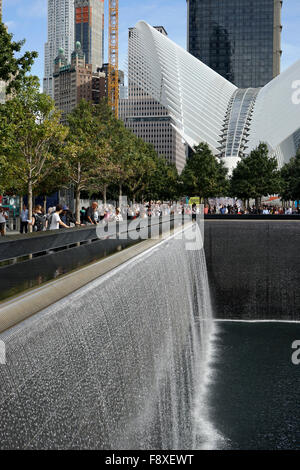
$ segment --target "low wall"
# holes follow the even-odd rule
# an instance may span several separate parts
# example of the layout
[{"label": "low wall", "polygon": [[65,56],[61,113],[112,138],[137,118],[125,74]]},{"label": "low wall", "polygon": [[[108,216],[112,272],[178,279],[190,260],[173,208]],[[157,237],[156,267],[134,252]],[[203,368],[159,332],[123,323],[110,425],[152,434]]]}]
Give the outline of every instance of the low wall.
[{"label": "low wall", "polygon": [[[0,262],[11,259],[31,255],[39,254],[50,250],[62,248],[81,243],[96,241],[99,239],[106,240],[109,238],[116,238],[116,234],[121,239],[130,239],[136,231],[136,226],[127,221],[112,223],[97,226],[91,225],[84,227],[69,229],[63,229],[30,233],[26,234],[18,234],[3,238],[0,238]],[[143,226],[148,225],[149,235],[154,231],[160,233],[168,230],[174,226],[174,219],[154,217],[149,221],[144,219]],[[180,217],[176,223],[181,223]]]},{"label": "low wall", "polygon": [[[135,227],[139,221],[128,222],[124,221],[118,224],[100,225],[97,229],[93,226],[69,230],[63,230],[40,232],[24,235],[16,235],[0,239],[0,302],[8,298],[16,295],[28,289],[36,287],[59,276],[80,268],[88,264],[99,260],[138,243],[145,238],[151,238],[151,234],[156,238],[183,223],[181,218],[172,219],[155,217],[151,219],[143,219],[142,227]],[[32,252],[33,256],[29,256]]]},{"label": "low wall", "polygon": [[218,220],[205,220],[205,249],[210,286],[214,307],[214,313],[217,318],[240,319],[279,319],[300,320],[300,257],[299,253],[300,239],[300,220],[232,220],[223,218]]}]

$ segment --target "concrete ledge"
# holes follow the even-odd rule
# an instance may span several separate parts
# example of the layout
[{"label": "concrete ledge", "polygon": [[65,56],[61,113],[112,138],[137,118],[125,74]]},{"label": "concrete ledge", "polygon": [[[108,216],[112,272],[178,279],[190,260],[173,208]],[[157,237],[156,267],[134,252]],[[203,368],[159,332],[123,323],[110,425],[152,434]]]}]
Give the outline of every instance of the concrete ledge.
[{"label": "concrete ledge", "polygon": [[163,232],[168,223],[176,224],[175,217],[170,218],[166,217],[153,217],[150,219],[137,219],[134,221],[110,222],[106,225],[90,226],[77,228],[38,232],[22,235],[20,234],[8,237],[0,237],[0,261],[8,260],[22,257],[39,253],[47,252],[50,250],[57,249],[80,243],[89,242],[93,240],[105,240],[109,238],[118,238],[123,239],[137,232],[136,225],[146,223],[150,232],[153,229]]}]

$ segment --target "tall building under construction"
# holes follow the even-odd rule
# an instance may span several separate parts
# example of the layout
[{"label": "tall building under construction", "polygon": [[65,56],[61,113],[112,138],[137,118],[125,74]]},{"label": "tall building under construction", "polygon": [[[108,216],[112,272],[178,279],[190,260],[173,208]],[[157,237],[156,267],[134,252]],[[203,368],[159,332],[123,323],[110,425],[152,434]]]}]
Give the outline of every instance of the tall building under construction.
[{"label": "tall building under construction", "polygon": [[85,56],[86,63],[91,64],[94,71],[102,67],[104,55],[104,0],[75,0],[75,41],[81,43],[83,52]]}]

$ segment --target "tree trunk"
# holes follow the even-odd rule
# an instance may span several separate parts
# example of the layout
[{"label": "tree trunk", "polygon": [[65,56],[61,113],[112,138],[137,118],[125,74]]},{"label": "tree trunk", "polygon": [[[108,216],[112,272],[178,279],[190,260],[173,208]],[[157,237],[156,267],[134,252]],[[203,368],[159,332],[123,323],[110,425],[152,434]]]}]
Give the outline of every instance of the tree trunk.
[{"label": "tree trunk", "polygon": [[122,184],[119,184],[119,207],[121,206],[122,200]]},{"label": "tree trunk", "polygon": [[105,184],[104,186],[103,193],[104,206],[106,206],[107,202],[107,186],[109,185]]},{"label": "tree trunk", "polygon": [[[33,199],[32,184],[30,180],[28,182],[28,218],[31,222],[32,221],[33,211]],[[29,232],[33,232],[33,228],[31,224],[29,224],[28,229],[29,227]]]},{"label": "tree trunk", "polygon": [[80,223],[80,188],[79,190],[76,186],[75,193],[76,204],[75,202],[76,208],[75,206],[76,214],[76,222],[79,223]]},{"label": "tree trunk", "polygon": [[44,214],[46,214],[47,210],[47,196],[44,196]]}]

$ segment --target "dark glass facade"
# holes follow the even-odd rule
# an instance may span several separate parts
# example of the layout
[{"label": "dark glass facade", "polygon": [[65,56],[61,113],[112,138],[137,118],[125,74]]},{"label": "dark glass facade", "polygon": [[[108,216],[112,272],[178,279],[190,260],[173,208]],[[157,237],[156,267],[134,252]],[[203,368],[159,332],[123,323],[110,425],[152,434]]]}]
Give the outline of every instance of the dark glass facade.
[{"label": "dark glass facade", "polygon": [[280,47],[281,29],[281,10],[282,2],[278,0],[187,0],[188,8],[188,50],[193,55],[240,88],[257,87],[263,86],[280,73],[280,62],[281,52]]},{"label": "dark glass facade", "polygon": [[76,42],[80,42],[82,46],[82,49],[85,55],[86,63],[91,63],[91,29],[88,23],[82,23],[80,24],[76,24],[75,29],[75,36]]}]

